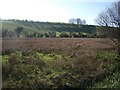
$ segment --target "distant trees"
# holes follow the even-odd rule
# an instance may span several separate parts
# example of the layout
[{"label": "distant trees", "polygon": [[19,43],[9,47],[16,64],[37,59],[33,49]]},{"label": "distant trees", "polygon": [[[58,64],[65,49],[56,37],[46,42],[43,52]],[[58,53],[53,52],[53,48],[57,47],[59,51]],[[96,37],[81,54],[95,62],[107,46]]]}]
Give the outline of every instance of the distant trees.
[{"label": "distant trees", "polygon": [[50,37],[56,37],[56,32],[50,32],[48,33]]},{"label": "distant trees", "polygon": [[4,30],[2,30],[2,36],[3,38],[10,37],[15,37],[15,32],[13,31],[9,31],[6,29]]},{"label": "distant trees", "polygon": [[64,37],[65,38],[70,37],[70,34],[66,33],[67,32],[62,32],[59,37]]},{"label": "distant trees", "polygon": [[92,36],[79,32],[62,32],[59,37],[66,38],[86,38],[86,37],[90,38]]},{"label": "distant trees", "polygon": [[75,24],[76,23],[76,19],[75,18],[71,18],[69,21],[70,24]]},{"label": "distant trees", "polygon": [[70,32],[70,36],[74,38],[81,38],[83,34],[82,33]]},{"label": "distant trees", "polygon": [[30,33],[27,35],[25,36],[28,37],[43,37],[41,38],[48,37],[56,37],[56,32],[42,32],[44,33],[40,32],[33,32],[35,33]]},{"label": "distant trees", "polygon": [[70,24],[74,24],[81,25],[85,25],[86,24],[86,20],[85,19],[81,20],[80,18],[74,19],[76,18],[71,18],[69,21]]},{"label": "distant trees", "polygon": [[82,20],[79,18],[77,18],[76,21],[78,26],[81,25],[82,25]]},{"label": "distant trees", "polygon": [[21,32],[23,31],[23,27],[17,27],[15,30],[15,31],[17,35],[17,37],[20,37]]},{"label": "distant trees", "polygon": [[[113,5],[112,6],[108,8],[104,11],[99,14],[96,20],[96,21],[100,26],[104,26],[107,27],[103,29],[102,27],[102,33],[106,35],[105,36],[109,38],[116,44],[117,48],[118,55],[120,55],[120,1],[113,3]],[[111,29],[110,27],[115,27]]]},{"label": "distant trees", "polygon": [[84,25],[86,24],[86,20],[84,18],[82,21],[83,26]]},{"label": "distant trees", "polygon": [[82,24],[82,20],[79,18],[77,18],[76,21],[78,25]]},{"label": "distant trees", "polygon": [[55,31],[51,32],[33,32],[23,31],[22,34],[21,34],[20,32],[18,36],[18,33],[17,36],[15,31],[5,30],[3,30],[2,35],[3,38],[8,37],[12,38],[13,37],[18,37],[19,38],[20,37],[20,33],[21,35],[23,39],[24,38],[49,38],[53,37],[58,38],[93,38],[96,36],[92,34],[91,35],[88,31],[88,33],[76,32],[53,32]]}]

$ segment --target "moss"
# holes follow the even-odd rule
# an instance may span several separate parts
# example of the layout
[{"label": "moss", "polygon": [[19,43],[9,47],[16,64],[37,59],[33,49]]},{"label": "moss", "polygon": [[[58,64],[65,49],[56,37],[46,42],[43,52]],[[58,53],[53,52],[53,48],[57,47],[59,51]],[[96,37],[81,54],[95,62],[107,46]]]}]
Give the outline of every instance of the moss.
[{"label": "moss", "polygon": [[62,56],[60,55],[55,55],[55,58],[61,60],[62,58]]},{"label": "moss", "polygon": [[37,52],[36,55],[36,56],[41,57],[45,56],[43,55],[45,54]]},{"label": "moss", "polygon": [[43,59],[46,61],[53,60],[53,58],[48,55],[44,55],[46,56],[43,56]]}]

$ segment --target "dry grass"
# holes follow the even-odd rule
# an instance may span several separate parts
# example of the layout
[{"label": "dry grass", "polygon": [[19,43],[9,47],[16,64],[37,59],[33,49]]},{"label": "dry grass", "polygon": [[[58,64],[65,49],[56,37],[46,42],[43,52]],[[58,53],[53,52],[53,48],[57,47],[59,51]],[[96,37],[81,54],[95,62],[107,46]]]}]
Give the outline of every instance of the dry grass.
[{"label": "dry grass", "polygon": [[2,50],[3,54],[4,52],[9,50],[12,51],[20,50],[25,51],[47,51],[45,52],[50,51],[48,52],[52,51],[61,52],[64,54],[71,53],[69,52],[76,54],[81,52],[85,54],[91,54],[95,52],[93,51],[102,50],[109,50],[114,49],[112,50],[116,49],[111,45],[112,42],[111,41],[106,39],[92,38],[75,38],[77,39],[71,38],[29,38],[25,39],[3,39],[2,42]]}]

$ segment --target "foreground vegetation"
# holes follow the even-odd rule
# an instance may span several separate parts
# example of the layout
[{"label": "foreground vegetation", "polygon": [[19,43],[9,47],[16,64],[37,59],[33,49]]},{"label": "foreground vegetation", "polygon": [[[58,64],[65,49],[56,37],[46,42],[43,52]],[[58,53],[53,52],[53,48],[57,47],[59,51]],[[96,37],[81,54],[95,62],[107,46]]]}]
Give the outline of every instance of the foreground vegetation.
[{"label": "foreground vegetation", "polygon": [[120,69],[119,67],[120,59],[117,55],[114,46],[110,44],[112,44],[112,42],[107,39],[95,39],[84,38],[80,39],[57,38],[49,38],[43,39],[33,38],[31,39],[28,38],[24,39],[3,39],[3,47],[2,51],[3,65],[3,88],[34,88],[32,89],[46,88],[95,88],[93,87],[100,88],[120,88],[119,82],[120,83],[119,77],[120,75],[119,71]]}]

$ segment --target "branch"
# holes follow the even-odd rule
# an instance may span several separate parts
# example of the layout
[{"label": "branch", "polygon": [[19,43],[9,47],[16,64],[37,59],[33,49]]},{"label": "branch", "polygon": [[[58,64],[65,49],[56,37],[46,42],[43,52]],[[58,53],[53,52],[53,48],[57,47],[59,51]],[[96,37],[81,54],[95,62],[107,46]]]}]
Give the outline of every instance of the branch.
[{"label": "branch", "polygon": [[117,47],[118,45],[118,44],[116,40],[112,38],[109,39],[114,42]]}]

